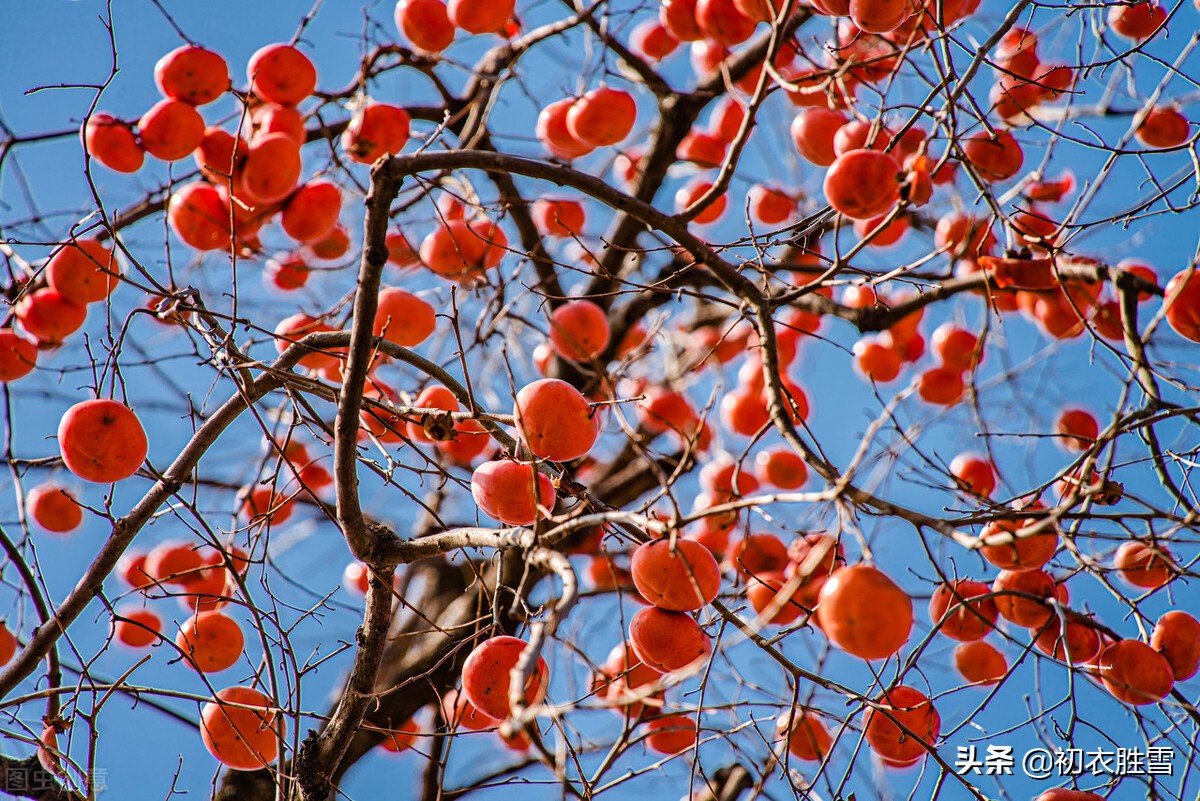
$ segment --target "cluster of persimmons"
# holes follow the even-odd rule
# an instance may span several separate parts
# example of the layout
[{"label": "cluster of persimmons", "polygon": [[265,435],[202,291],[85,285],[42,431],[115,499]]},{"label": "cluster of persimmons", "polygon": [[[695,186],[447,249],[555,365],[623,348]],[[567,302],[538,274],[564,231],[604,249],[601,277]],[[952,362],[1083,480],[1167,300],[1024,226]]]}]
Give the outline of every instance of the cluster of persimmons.
[{"label": "cluster of persimmons", "polygon": [[[697,372],[737,363],[737,384],[718,399],[713,417],[681,387],[647,372],[622,382],[567,381],[614,359],[633,363],[653,347],[656,332],[642,321],[616,329],[606,297],[569,297],[547,308],[547,333],[530,355],[541,379],[513,388],[511,409],[471,409],[459,391],[436,381],[404,394],[383,379],[378,355],[366,380],[359,440],[430,449],[447,469],[467,474],[475,509],[503,527],[542,527],[570,494],[562,467],[584,485],[598,464],[594,451],[627,398],[638,437],[665,436],[702,466],[690,524],[661,526],[623,551],[609,526],[591,526],[569,543],[595,589],[618,592],[641,605],[595,676],[588,698],[643,726],[648,747],[668,756],[695,748],[701,731],[694,715],[666,712],[668,692],[710,660],[715,644],[702,616],[715,604],[743,601],[750,631],[813,627],[845,654],[876,664],[900,654],[914,630],[913,597],[866,555],[855,560],[833,532],[751,533],[743,509],[768,487],[785,494],[805,487],[814,458],[767,439],[775,390],[793,426],[810,421],[810,398],[789,372],[827,316],[807,308],[782,306],[774,325],[778,376],[764,376],[761,334],[748,322],[704,321],[688,329],[690,368]],[[341,221],[347,193],[333,174],[306,178],[301,149],[329,134],[309,127],[300,106],[317,92],[318,71],[297,44],[276,43],[254,52],[238,89],[221,54],[188,44],[163,55],[153,74],[162,98],[134,123],[100,111],[89,115],[80,135],[89,158],[120,174],[138,172],[148,156],[167,163],[193,158],[198,176],[172,189],[164,210],[172,234],[194,251],[261,257],[263,230],[276,222],[290,248],[268,263],[264,279],[285,294],[307,286],[314,263],[334,264],[352,251],[353,239]],[[752,96],[770,71],[796,108],[789,135],[797,154],[818,173],[824,201],[865,247],[886,248],[902,240],[938,191],[968,171],[985,193],[1029,168],[1016,126],[1070,93],[1078,77],[1067,64],[1041,61],[1036,31],[1012,26],[996,44],[995,124],[936,154],[933,135],[914,124],[896,130],[854,112],[856,92],[894,75],[898,49],[971,17],[979,0],[811,0],[804,12],[839,18],[839,69],[807,63],[789,42],[735,85]],[[1071,608],[1066,582],[1048,567],[1066,540],[1040,496],[992,504],[1000,482],[990,455],[965,450],[948,465],[954,491],[1001,514],[982,528],[978,552],[999,574],[989,581],[957,576],[935,585],[927,608],[930,627],[955,642],[954,663],[966,684],[990,687],[1010,675],[1010,665],[988,635],[1021,630],[1043,655],[1081,670],[1130,707],[1161,702],[1200,668],[1200,621],[1184,610],[1167,611],[1141,640]],[[1163,316],[1175,334],[1200,343],[1200,277],[1181,269],[1160,287],[1156,270],[1136,259],[1109,266],[1084,255],[1064,253],[1066,203],[1077,187],[1071,173],[1021,183],[1023,209],[1010,216],[1010,247],[1001,251],[996,215],[955,210],[923,221],[961,279],[979,278],[976,293],[996,316],[1020,312],[1054,341],[1094,334],[1117,344],[1134,337],[1116,280],[1097,280],[1100,267],[1133,288],[1138,304],[1164,298]],[[114,638],[132,649],[174,644],[182,669],[217,674],[242,661],[248,639],[228,608],[253,561],[242,548],[172,540],[124,557],[117,572],[130,589],[147,597],[114,610]],[[109,233],[64,242],[29,279],[0,334],[0,382],[18,382],[85,325],[89,304],[104,304],[121,284],[125,257]],[[861,380],[882,388],[928,355],[934,362],[912,377],[912,391],[931,408],[957,406],[970,394],[990,340],[963,322],[946,321],[923,334],[925,303],[854,343],[853,365]],[[496,727],[546,701],[552,666],[521,637],[500,635],[479,640],[464,661],[460,688],[441,696],[442,718],[473,731]],[[458,199],[442,199],[432,231],[418,241],[393,228],[386,238],[388,261],[396,271],[425,271],[447,285],[481,287],[513,250],[500,215]],[[698,73],[711,74],[763,25],[782,21],[773,0],[667,0],[630,35],[630,49],[647,64],[659,63],[687,41]],[[61,419],[56,438],[62,465],[80,481],[109,485],[142,474],[151,445],[135,411],[117,399],[78,401]],[[543,103],[528,134],[557,165],[625,144],[640,122],[637,92],[605,85]],[[279,761],[285,716],[270,696],[253,686],[229,686],[202,708],[203,745],[226,767],[251,771]],[[860,724],[865,741],[886,767],[908,768],[936,749],[942,722],[933,697],[910,684],[894,684],[870,699]],[[434,59],[463,34],[520,36],[514,0],[400,0],[395,9],[396,30],[420,57]],[[286,470],[239,493],[241,520],[250,526],[280,525],[335,481],[321,455],[299,439],[267,442]],[[814,237],[788,264],[792,288],[836,305],[845,317],[902,307],[917,295],[875,283],[826,284],[831,263]],[[363,99],[338,134],[337,157],[366,166],[406,149],[412,120],[406,108]],[[685,135],[671,158],[705,171],[721,167],[748,134],[747,104],[731,95],[716,103],[708,124]],[[372,334],[402,349],[422,346],[441,325],[434,304],[402,286],[380,288]],[[1162,588],[1186,572],[1162,543],[1128,540],[1105,566],[1138,591]],[[820,713],[798,707],[779,716],[777,741],[802,762],[828,760],[835,741]],[[26,493],[25,512],[45,531],[63,535],[81,527],[84,510],[67,487],[45,481]],[[703,230],[731,210],[720,178],[701,171],[673,196],[676,218]],[[542,197],[528,206],[538,237],[568,241],[582,236],[591,209],[575,198]],[[1112,436],[1086,407],[1069,403],[1056,416],[1054,435],[1065,452],[1085,455]],[[1164,103],[1144,113],[1133,135],[1149,151],[1179,148],[1192,134],[1180,109]],[[793,223],[803,197],[758,181],[747,191],[748,218],[769,228]],[[1129,43],[1145,42],[1167,19],[1155,3],[1113,6],[1106,25]],[[1091,463],[1057,482],[1058,499],[1116,503],[1122,490]],[[309,334],[341,331],[334,316],[295,312],[269,329],[280,354]],[[306,349],[297,369],[329,385],[341,384],[349,357],[343,349]],[[637,143],[612,153],[616,185],[635,188],[650,154]],[[200,109],[233,92],[244,111],[234,122],[210,126]],[[192,614],[171,637],[154,605],[169,596]],[[414,719],[384,733],[382,748],[402,751],[422,732]],[[151,293],[143,304],[163,321],[189,325],[175,301]],[[716,450],[716,428],[752,442],[741,459]],[[511,421],[518,443],[506,453],[486,424]],[[355,562],[346,569],[346,584],[365,595],[371,569]],[[0,623],[0,666],[20,648],[16,634]],[[1096,799],[1093,793],[1052,790],[1041,801]],[[508,746],[529,749],[528,736],[504,729]],[[54,751],[58,727],[46,726],[43,750]]]}]

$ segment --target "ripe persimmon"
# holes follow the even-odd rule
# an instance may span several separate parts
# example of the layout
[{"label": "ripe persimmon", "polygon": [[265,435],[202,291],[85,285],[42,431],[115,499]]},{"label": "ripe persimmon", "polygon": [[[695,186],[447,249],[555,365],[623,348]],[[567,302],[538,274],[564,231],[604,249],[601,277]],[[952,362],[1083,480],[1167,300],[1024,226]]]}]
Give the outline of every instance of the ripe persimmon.
[{"label": "ripe persimmon", "polygon": [[625,139],[631,132],[636,119],[637,109],[633,96],[622,90],[605,87],[589,91],[572,103],[566,114],[566,126],[571,136],[578,141],[594,147],[614,145]]},{"label": "ripe persimmon", "polygon": [[824,759],[832,747],[832,740],[825,726],[819,717],[807,711],[802,710],[791,715],[783,712],[778,721],[777,732],[780,737],[786,737],[788,741],[788,751],[796,758],[807,761],[818,761]]},{"label": "ripe persimmon", "polygon": [[539,516],[538,507],[553,508],[555,497],[554,486],[550,479],[531,464],[507,460],[484,462],[473,471],[471,482],[472,495],[476,503],[484,513],[503,523],[515,526],[530,526]]},{"label": "ripe persimmon", "polygon": [[421,263],[419,255],[407,237],[403,232],[393,231],[386,236],[386,246],[388,250],[388,262],[402,269]]},{"label": "ripe persimmon", "polygon": [[293,45],[279,43],[264,46],[255,52],[247,62],[247,76],[252,92],[265,101],[286,106],[295,106],[313,93],[317,82],[316,70],[310,59]]},{"label": "ripe persimmon", "polygon": [[108,297],[119,283],[120,269],[113,252],[96,239],[82,239],[67,243],[52,256],[45,266],[46,282],[64,297],[74,303],[83,304],[101,301]]},{"label": "ripe persimmon", "polygon": [[844,551],[840,543],[832,536],[823,532],[808,532],[799,536],[788,545],[787,552],[789,561],[784,570],[784,575],[790,577],[798,571],[803,571],[807,577],[806,581],[827,577],[845,562]]},{"label": "ripe persimmon", "polygon": [[808,480],[808,467],[803,458],[792,450],[783,448],[759,451],[756,457],[756,463],[764,480],[768,483],[780,489],[793,490],[801,488]]},{"label": "ripe persimmon", "polygon": [[[675,202],[677,213],[689,212],[693,206],[713,188],[713,184],[709,181],[701,179],[696,179],[681,187],[676,194]],[[703,225],[715,222],[721,218],[727,206],[727,198],[723,193],[718,196],[693,218],[693,222],[699,225]]]},{"label": "ripe persimmon", "polygon": [[952,213],[940,218],[935,228],[935,246],[939,249],[946,249],[954,258],[964,258],[973,259],[990,252],[996,243],[990,224],[985,220],[958,213]]},{"label": "ripe persimmon", "polygon": [[669,755],[678,754],[693,748],[697,741],[695,720],[686,715],[667,715],[651,719],[647,724],[646,745],[657,753]]},{"label": "ripe persimmon", "polygon": [[944,406],[952,406],[962,399],[966,389],[963,375],[960,371],[946,367],[932,367],[924,371],[919,377],[917,387],[919,396],[927,403]]},{"label": "ripe persimmon", "polygon": [[244,140],[218,127],[213,126],[206,129],[203,137],[193,153],[193,157],[199,169],[210,183],[229,185],[232,180],[236,184],[235,165],[239,159],[244,159],[248,146]]},{"label": "ripe persimmon", "polygon": [[832,573],[821,589],[817,616],[829,640],[852,655],[868,660],[888,658],[897,653],[909,637],[913,622],[912,599],[884,573],[871,565],[859,564],[840,568]]},{"label": "ripe persimmon", "polygon": [[[1036,521],[1032,519],[1011,521],[994,521],[987,524],[980,534],[986,543],[980,550],[981,554],[988,562],[1004,570],[1023,571],[1039,569],[1052,558],[1059,544],[1059,534],[1053,526],[1035,534],[1016,537],[1010,536],[1025,526],[1033,525]],[[1010,542],[996,542],[1008,536]]]},{"label": "ripe persimmon", "polygon": [[[529,644],[520,638],[504,635],[500,635],[485,640],[475,647],[464,662],[462,670],[462,692],[475,708],[494,719],[501,720],[508,718],[512,713],[510,694],[512,672]],[[549,668],[544,658],[539,656],[535,667],[528,677],[523,696],[526,705],[538,704],[544,697],[549,684]]]},{"label": "ripe persimmon", "polygon": [[662,691],[647,694],[647,688],[657,682],[662,675],[659,671],[640,662],[628,641],[615,646],[603,668],[602,698],[617,713],[630,718],[653,715],[662,705]]},{"label": "ripe persimmon", "polygon": [[1028,628],[1041,627],[1053,614],[1052,610],[1043,602],[1034,598],[1050,599],[1056,597],[1056,587],[1054,581],[1044,571],[1038,570],[1015,572],[1005,570],[1000,573],[993,583],[993,591],[997,593],[1020,593],[1012,595],[1000,594],[994,600],[1000,615],[1014,624]]},{"label": "ripe persimmon", "polygon": [[296,186],[301,172],[299,145],[286,133],[272,133],[255,139],[248,149],[241,176],[241,188],[250,201],[267,204],[282,200],[289,195]]},{"label": "ripe persimmon", "polygon": [[522,440],[534,455],[551,461],[566,462],[580,458],[590,451],[597,439],[599,419],[590,403],[578,390],[567,382],[556,379],[541,379],[525,386],[516,394],[514,406],[514,421]]},{"label": "ripe persimmon", "polygon": [[318,239],[329,231],[337,221],[341,208],[341,192],[337,185],[328,180],[314,180],[305,184],[289,197],[283,207],[280,221],[285,232],[296,241],[306,242]]},{"label": "ripe persimmon", "polygon": [[582,233],[586,217],[584,207],[580,201],[560,199],[547,199],[543,198],[535,201],[531,210],[532,217],[540,232],[546,236],[568,238]]},{"label": "ripe persimmon", "polygon": [[1121,36],[1137,41],[1141,41],[1151,36],[1165,23],[1167,16],[1166,10],[1153,0],[1131,4],[1110,7],[1107,19],[1109,27]]},{"label": "ripe persimmon", "polygon": [[998,131],[994,138],[986,132],[980,132],[969,137],[962,148],[968,160],[984,180],[991,182],[1005,181],[1014,176],[1020,169],[1024,161],[1022,148],[1010,131]]},{"label": "ripe persimmon", "polygon": [[828,170],[824,182],[825,198],[836,211],[852,219],[870,219],[886,213],[897,200],[901,168],[895,158],[889,154],[873,150],[860,149],[849,151],[838,156]]},{"label": "ripe persimmon", "polygon": [[[419,408],[440,410],[450,412],[458,411],[460,407],[457,397],[446,387],[434,384],[426,387],[420,392],[415,401],[415,406]],[[419,419],[408,422],[407,430],[408,436],[415,441],[427,444],[431,444],[438,441],[429,435]]]},{"label": "ripe persimmon", "polygon": [[231,594],[229,572],[223,563],[213,564],[206,558],[204,567],[197,571],[187,574],[183,583],[184,592],[176,597],[182,609],[197,613],[211,611],[225,607],[229,604]]},{"label": "ripe persimmon", "polygon": [[888,33],[897,29],[913,15],[914,8],[911,0],[849,0],[849,16],[856,26],[864,32],[878,34]]},{"label": "ripe persimmon", "polygon": [[401,753],[414,745],[420,733],[420,729],[416,722],[410,719],[406,721],[398,728],[388,732],[380,744],[380,748],[390,753]]},{"label": "ripe persimmon", "polygon": [[56,533],[68,533],[78,528],[82,523],[83,515],[82,508],[72,495],[65,489],[50,482],[36,487],[29,492],[26,498],[26,507],[30,516],[45,530]]},{"label": "ripe persimmon", "polygon": [[105,399],[94,399],[76,404],[62,416],[58,429],[59,448],[66,467],[79,478],[96,483],[113,483],[132,476],[145,460],[148,449],[148,442],[140,421],[131,409],[118,401]]},{"label": "ripe persimmon", "polygon": [[1007,661],[1002,653],[991,644],[985,641],[972,641],[957,646],[955,650],[955,666],[962,677],[971,684],[994,685],[1004,678],[1008,671]]},{"label": "ripe persimmon", "polygon": [[45,287],[23,295],[13,309],[14,314],[24,331],[44,343],[60,343],[83,326],[87,315],[87,307],[69,299],[52,287]]},{"label": "ripe persimmon", "polygon": [[[281,320],[273,330],[277,352],[282,353],[290,346],[310,334],[330,332],[338,330],[318,319],[302,313],[298,313]],[[337,363],[337,358],[334,354],[313,350],[301,357],[298,363],[302,366],[315,370],[329,367]]]},{"label": "ripe persimmon", "polygon": [[422,242],[419,253],[421,262],[433,272],[448,279],[463,281],[472,279],[499,261],[508,240],[494,223],[479,220],[473,223],[451,219],[436,227]]},{"label": "ripe persimmon", "polygon": [[274,103],[267,103],[254,110],[253,115],[256,139],[273,133],[282,133],[288,135],[299,147],[305,143],[307,136],[303,114],[293,106],[285,106]]},{"label": "ripe persimmon", "polygon": [[1148,589],[1158,588],[1169,582],[1174,576],[1174,560],[1164,547],[1158,546],[1152,549],[1142,542],[1130,541],[1119,546],[1114,558],[1114,565],[1124,580],[1133,586]]},{"label": "ripe persimmon", "polygon": [[972,453],[964,453],[957,455],[950,463],[950,473],[962,488],[969,492],[984,498],[990,497],[996,486],[997,481],[995,469],[989,460],[983,455]]},{"label": "ripe persimmon", "polygon": [[658,19],[647,19],[638,24],[630,34],[630,46],[632,50],[645,60],[652,62],[658,62],[665,58],[675,51],[679,45],[679,41]]},{"label": "ripe persimmon", "polygon": [[454,23],[450,19],[446,3],[441,0],[399,0],[395,7],[394,18],[397,27],[403,36],[408,39],[416,50],[427,53],[438,53],[450,46],[454,39],[455,33]]},{"label": "ripe persimmon", "polygon": [[[700,473],[700,483],[702,488],[720,502],[750,494],[758,489],[759,482],[752,469],[748,464],[738,462],[726,454],[722,454],[705,464]],[[770,550],[778,555],[782,547],[775,547],[775,543],[767,543]]]},{"label": "ripe persimmon", "polygon": [[1084,451],[1091,447],[1099,435],[1099,424],[1095,417],[1088,411],[1077,407],[1069,407],[1061,410],[1055,422],[1055,429],[1060,442],[1069,451]]},{"label": "ripe persimmon", "polygon": [[1136,131],[1136,138],[1148,147],[1159,149],[1178,147],[1191,137],[1191,125],[1188,119],[1174,108],[1155,108],[1150,111],[1143,120]]},{"label": "ripe persimmon", "polygon": [[677,147],[676,158],[682,161],[690,161],[702,167],[718,167],[724,162],[726,153],[727,143],[716,135],[700,130],[693,130],[686,135]]},{"label": "ripe persimmon", "polygon": [[436,330],[436,312],[430,304],[421,298],[402,289],[391,287],[380,289],[374,325],[374,334],[403,347],[413,347],[425,341]]},{"label": "ripe persimmon", "polygon": [[194,581],[205,566],[203,557],[193,542],[170,540],[155,546],[146,556],[146,559],[141,571],[153,581],[178,586],[185,586]]},{"label": "ripe persimmon", "polygon": [[498,33],[513,16],[515,0],[449,0],[448,15],[451,22],[457,27],[473,34]]},{"label": "ripe persimmon", "polygon": [[550,345],[558,356],[573,361],[589,361],[603,352],[610,342],[611,331],[607,315],[599,305],[589,299],[575,299],[562,304],[553,310],[550,316]]},{"label": "ripe persimmon", "polygon": [[1067,612],[1065,631],[1057,614],[1052,616],[1036,636],[1035,643],[1038,649],[1056,659],[1077,664],[1090,662],[1099,652],[1101,648],[1100,634],[1083,619]]},{"label": "ripe persimmon", "polygon": [[571,97],[548,104],[539,114],[536,125],[536,136],[555,158],[568,160],[589,154],[595,146],[576,137],[571,131],[568,125],[568,115],[576,100]]},{"label": "ripe persimmon", "polygon": [[0,621],[0,666],[8,664],[16,653],[18,643],[15,636],[10,630],[4,621]]},{"label": "ripe persimmon", "polygon": [[154,78],[156,86],[165,97],[177,99],[198,106],[213,102],[229,89],[231,81],[227,63],[223,57],[217,53],[195,45],[183,45],[160,57],[154,68]]},{"label": "ripe persimmon", "polygon": [[113,171],[123,173],[133,173],[139,170],[144,163],[145,151],[132,130],[129,124],[107,113],[98,112],[91,115],[83,127],[82,135],[85,152]]},{"label": "ripe persimmon", "polygon": [[641,544],[634,551],[630,565],[633,580],[642,597],[661,609],[683,612],[697,610],[712,602],[719,592],[721,583],[720,568],[709,549],[691,540],[678,539],[673,543],[668,539],[660,539]]},{"label": "ripe persimmon", "polygon": [[777,536],[767,533],[746,534],[733,542],[726,554],[726,562],[736,570],[739,575],[746,578],[766,573],[778,573],[783,571],[789,563],[789,555],[787,547]]},{"label": "ripe persimmon", "polygon": [[294,291],[306,285],[311,271],[303,258],[295,255],[282,259],[268,259],[263,272],[264,285],[285,291]]},{"label": "ripe persimmon", "polygon": [[146,573],[145,569],[147,554],[135,551],[126,551],[118,561],[117,574],[127,585],[136,590],[143,590],[154,586],[154,580]]},{"label": "ripe persimmon", "polygon": [[853,347],[855,369],[862,377],[877,383],[887,383],[897,379],[902,368],[902,358],[895,348],[889,347],[880,337],[868,336],[858,340]]},{"label": "ripe persimmon", "polygon": [[27,375],[36,367],[38,349],[36,343],[22,336],[11,328],[1,328],[0,333],[0,382],[11,382]]},{"label": "ripe persimmon", "polygon": [[807,609],[801,602],[801,586],[785,594],[789,579],[781,573],[760,573],[749,578],[747,582],[747,599],[757,615],[761,615],[778,603],[779,609],[767,620],[768,624],[782,626],[791,624],[807,613]]},{"label": "ripe persimmon", "polygon": [[667,673],[685,669],[701,659],[707,658],[711,651],[711,639],[688,613],[669,611],[651,606],[639,610],[629,621],[629,640],[634,652],[642,663],[662,673]]},{"label": "ripe persimmon", "polygon": [[499,721],[483,713],[474,706],[464,693],[457,689],[451,688],[441,696],[440,704],[444,718],[451,728],[462,728],[473,731],[478,731],[495,727]]},{"label": "ripe persimmon", "polygon": [[940,732],[940,716],[930,699],[918,690],[905,685],[898,685],[884,692],[874,703],[887,710],[888,715],[873,706],[866,713],[863,726],[865,737],[872,750],[882,758],[898,764],[905,764],[921,758],[935,743]]},{"label": "ripe persimmon", "polygon": [[139,119],[138,126],[142,146],[147,153],[165,161],[175,161],[190,155],[202,141],[205,131],[204,120],[195,107],[189,103],[171,98],[165,98],[154,105]]},{"label": "ripe persimmon", "polygon": [[1101,651],[1097,664],[1097,671],[1104,685],[1114,697],[1132,705],[1156,703],[1166,697],[1174,685],[1174,678],[1170,665],[1165,657],[1149,645],[1136,640],[1125,639],[1110,643]]},{"label": "ripe persimmon", "polygon": [[757,24],[755,20],[742,13],[735,0],[697,0],[695,7],[695,19],[699,29],[707,40],[726,48],[740,44],[751,37]]},{"label": "ripe persimmon", "polygon": [[1192,269],[1185,269],[1172,277],[1164,290],[1164,305],[1167,322],[1178,334],[1194,342],[1200,342],[1200,276],[1194,276]]},{"label": "ripe persimmon", "polygon": [[935,626],[940,624],[940,632],[953,639],[965,642],[975,641],[983,638],[993,629],[999,613],[994,599],[976,597],[991,594],[991,589],[984,583],[967,579],[959,579],[948,583],[944,582],[937,586],[931,596],[929,604],[929,615]]},{"label": "ripe persimmon", "polygon": [[357,112],[343,133],[341,139],[342,148],[350,158],[359,163],[372,164],[385,154],[397,154],[402,151],[409,138],[411,118],[407,111],[400,107],[379,103],[369,103]]},{"label": "ripe persimmon", "polygon": [[761,184],[755,184],[748,192],[749,207],[751,215],[765,226],[780,225],[791,219],[796,210],[796,202],[792,197],[780,190],[773,187]]},{"label": "ripe persimmon", "polygon": [[1160,617],[1153,630],[1150,641],[1150,646],[1163,655],[1170,666],[1176,682],[1184,681],[1195,675],[1200,665],[1200,623],[1195,617],[1181,610],[1170,610]]},{"label": "ripe persimmon", "polygon": [[945,367],[961,372],[973,369],[978,363],[982,355],[982,348],[979,338],[974,334],[951,323],[945,323],[934,330],[931,343],[934,353]]},{"label": "ripe persimmon", "polygon": [[318,239],[306,244],[309,251],[317,258],[325,260],[333,260],[341,258],[348,252],[351,243],[349,235],[341,225],[335,224],[327,233]]},{"label": "ripe persimmon", "polygon": [[175,642],[191,664],[202,673],[212,673],[227,669],[237,662],[244,649],[244,638],[240,627],[234,619],[219,611],[202,611],[185,620],[180,626]]},{"label": "ripe persimmon", "polygon": [[201,715],[201,730],[202,740],[207,750],[226,767],[236,770],[258,770],[274,762],[278,754],[277,726],[281,732],[285,724],[270,697],[252,688],[235,686],[218,691],[214,701],[204,705]]},{"label": "ripe persimmon", "polygon": [[697,0],[664,0],[659,9],[659,18],[665,28],[677,39],[682,42],[691,42],[704,38],[704,34],[699,28],[696,18],[696,10]]},{"label": "ripe persimmon", "polygon": [[162,623],[161,618],[152,611],[135,606],[118,608],[115,613],[113,628],[113,634],[120,643],[131,648],[146,648],[161,640]]},{"label": "ripe persimmon", "polygon": [[198,250],[204,251],[228,248],[230,244],[230,211],[215,186],[202,182],[194,182],[185,185],[172,194],[168,204],[167,217],[173,231],[186,244]]},{"label": "ripe persimmon", "polygon": [[257,484],[246,493],[239,513],[243,519],[257,523],[268,521],[276,525],[284,523],[292,515],[292,499],[287,495],[276,491],[269,485]]}]

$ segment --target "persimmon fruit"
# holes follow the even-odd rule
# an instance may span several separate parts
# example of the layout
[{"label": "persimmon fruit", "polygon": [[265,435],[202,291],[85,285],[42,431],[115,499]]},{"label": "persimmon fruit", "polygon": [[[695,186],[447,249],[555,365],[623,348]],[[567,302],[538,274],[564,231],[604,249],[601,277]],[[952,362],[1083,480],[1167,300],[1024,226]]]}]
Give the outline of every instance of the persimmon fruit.
[{"label": "persimmon fruit", "polygon": [[[512,713],[510,694],[512,672],[528,645],[526,641],[516,637],[501,635],[485,640],[475,647],[464,662],[462,670],[462,693],[477,710],[497,720],[507,719]],[[527,680],[523,696],[524,702],[528,705],[539,703],[544,697],[549,683],[549,669],[545,659],[539,656],[536,665]]]},{"label": "persimmon fruit", "polygon": [[1115,698],[1135,706],[1156,703],[1166,697],[1171,690],[1175,681],[1169,662],[1161,653],[1145,643],[1135,640],[1126,639],[1111,643],[1101,651],[1097,664],[1097,670],[1104,685]]},{"label": "persimmon fruit", "polygon": [[721,583],[720,568],[709,549],[698,543],[684,539],[678,539],[672,543],[669,539],[658,539],[640,545],[634,550],[630,565],[633,580],[643,598],[660,608],[680,612],[695,611],[712,602],[719,592]]},{"label": "persimmon fruit", "polygon": [[484,513],[503,523],[516,526],[531,525],[538,517],[538,505],[551,509],[554,505],[555,491],[550,479],[535,469],[531,464],[506,460],[484,462],[473,471],[471,481],[472,495],[476,503]]},{"label": "persimmon fruit", "polygon": [[312,94],[316,87],[317,73],[312,61],[299,49],[289,44],[277,43],[262,47],[253,54],[247,64],[247,75],[251,91],[265,101],[286,106],[295,106]]},{"label": "persimmon fruit", "polygon": [[148,449],[147,437],[139,420],[131,409],[117,400],[96,399],[77,403],[62,416],[58,429],[59,448],[66,467],[79,478],[95,483],[114,483],[132,476],[145,460]]},{"label": "persimmon fruit", "polygon": [[254,688],[235,686],[218,691],[214,701],[204,705],[201,715],[201,736],[206,749],[227,768],[244,771],[261,769],[274,762],[278,755],[277,726],[282,730],[284,725],[279,712],[269,697]]},{"label": "persimmon fruit", "polygon": [[219,611],[201,611],[183,622],[175,639],[176,644],[195,668],[203,673],[212,673],[224,670],[235,664],[244,650],[244,638],[241,628],[234,619]]},{"label": "persimmon fruit", "polygon": [[1181,610],[1171,610],[1161,616],[1154,627],[1150,641],[1150,646],[1163,655],[1171,668],[1173,676],[1176,682],[1186,681],[1195,675],[1200,667],[1200,621],[1188,613]]},{"label": "persimmon fruit", "polygon": [[932,622],[936,625],[940,624],[939,632],[953,639],[964,642],[980,640],[993,630],[999,613],[994,599],[978,597],[991,594],[991,589],[984,583],[967,579],[958,579],[951,582],[943,582],[936,587],[929,600],[929,614]]},{"label": "persimmon fruit", "polygon": [[822,588],[819,597],[818,618],[825,633],[833,643],[848,653],[867,660],[888,658],[897,653],[909,637],[913,622],[912,599],[884,573],[871,565],[859,564],[840,568],[832,573]]},{"label": "persimmon fruit", "polygon": [[994,685],[1003,679],[1008,672],[1008,664],[1004,656],[995,646],[985,641],[974,641],[961,644],[955,648],[955,666],[961,676],[971,684]]},{"label": "persimmon fruit", "polygon": [[711,639],[688,613],[670,611],[651,606],[639,610],[629,621],[629,639],[634,652],[642,663],[663,673],[668,673],[685,669],[711,653]]},{"label": "persimmon fruit", "polygon": [[74,531],[82,524],[83,516],[82,508],[69,491],[55,484],[47,483],[33,488],[26,497],[26,507],[30,516],[41,528],[54,533],[68,533]]},{"label": "persimmon fruit", "polygon": [[514,409],[514,420],[524,442],[536,456],[558,462],[572,461],[586,455],[595,443],[598,435],[598,419],[591,405],[583,395],[569,383],[556,379],[543,379],[524,386],[516,395]]}]

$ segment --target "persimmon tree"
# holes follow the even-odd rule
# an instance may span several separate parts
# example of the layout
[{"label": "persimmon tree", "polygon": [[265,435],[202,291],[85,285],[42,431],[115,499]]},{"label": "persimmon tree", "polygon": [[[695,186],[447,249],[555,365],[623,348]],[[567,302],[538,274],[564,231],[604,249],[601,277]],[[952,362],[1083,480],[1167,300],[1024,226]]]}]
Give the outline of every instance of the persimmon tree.
[{"label": "persimmon tree", "polygon": [[[361,8],[272,4],[273,31],[241,24],[201,39],[194,11],[106,8],[89,33],[109,72],[22,86],[29,98],[58,97],[62,126],[32,129],[10,103],[1,150],[8,310],[0,336],[7,474],[0,657],[4,792],[40,800],[183,793],[238,800],[392,796],[435,799],[517,792],[535,797],[842,798],[1181,798],[1195,791],[1199,633],[1196,570],[1200,276],[1193,276],[1198,167],[1189,109],[1199,79],[1197,9],[1187,2],[993,3],[964,0],[710,0],[563,2],[403,0]],[[1033,747],[1169,752],[1172,772],[1081,768],[1034,776],[1019,757]],[[975,770],[962,754],[1015,745],[1016,770]],[[158,64],[131,72],[130,49]],[[135,35],[144,23],[174,38]]]}]

